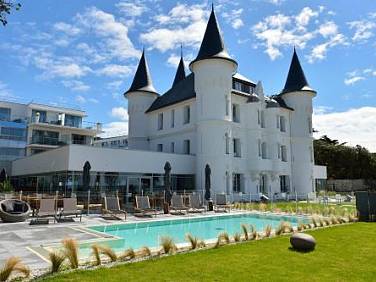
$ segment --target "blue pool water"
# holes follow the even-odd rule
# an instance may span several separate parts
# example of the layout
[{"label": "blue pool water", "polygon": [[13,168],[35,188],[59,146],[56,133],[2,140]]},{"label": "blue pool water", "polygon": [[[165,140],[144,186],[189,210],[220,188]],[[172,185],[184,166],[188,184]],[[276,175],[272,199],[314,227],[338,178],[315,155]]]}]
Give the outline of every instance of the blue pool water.
[{"label": "blue pool water", "polygon": [[[237,232],[241,233],[241,223],[254,225],[258,232],[263,231],[268,224],[275,228],[279,225],[281,221],[286,221],[290,222],[292,226],[297,226],[298,222],[306,223],[308,218],[292,216],[267,215],[259,214],[237,214],[235,215],[227,215],[207,217],[201,217],[182,219],[176,219],[159,221],[132,223],[90,227],[92,230],[105,233],[119,238],[120,239],[111,240],[105,243],[116,251],[120,251],[131,247],[135,249],[145,246],[152,247],[156,247],[160,245],[160,238],[163,236],[169,236],[173,238],[175,243],[186,242],[185,237],[188,232],[199,238],[204,240],[217,238],[218,234],[222,232],[226,232],[231,236]],[[89,244],[84,244],[80,246],[83,252],[91,247]]]}]

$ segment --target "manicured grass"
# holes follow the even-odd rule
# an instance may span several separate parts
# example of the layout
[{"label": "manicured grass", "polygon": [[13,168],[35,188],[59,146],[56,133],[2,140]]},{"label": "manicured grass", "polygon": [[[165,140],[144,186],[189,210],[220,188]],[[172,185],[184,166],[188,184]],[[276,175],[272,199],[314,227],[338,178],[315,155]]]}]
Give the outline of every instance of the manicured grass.
[{"label": "manicured grass", "polygon": [[79,271],[68,274],[59,275],[45,279],[45,281],[181,281],[253,281],[257,280],[270,281],[376,281],[376,223],[356,223],[340,226],[327,228],[308,232],[317,239],[317,247],[315,251],[308,253],[301,253],[290,250],[289,236],[283,236],[275,238],[248,242],[236,245],[224,246],[219,248],[177,255],[131,264],[123,265],[108,269],[103,268],[93,271]]}]

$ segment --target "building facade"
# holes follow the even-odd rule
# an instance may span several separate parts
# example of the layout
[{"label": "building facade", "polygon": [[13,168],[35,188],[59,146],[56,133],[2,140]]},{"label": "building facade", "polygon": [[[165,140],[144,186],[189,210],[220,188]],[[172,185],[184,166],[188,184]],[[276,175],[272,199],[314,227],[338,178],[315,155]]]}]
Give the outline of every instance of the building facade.
[{"label": "building facade", "polygon": [[120,149],[128,149],[128,136],[126,135],[122,135],[118,136],[108,137],[106,138],[96,137],[93,142],[93,145],[97,147],[109,148]]},{"label": "building facade", "polygon": [[212,169],[212,185],[216,192],[231,193],[271,194],[283,192],[295,192],[306,194],[314,191],[314,162],[312,128],[312,100],[317,93],[309,87],[295,50],[292,59],[285,86],[278,95],[265,96],[261,82],[256,83],[237,72],[238,63],[227,53],[214,11],[212,10],[203,40],[197,58],[188,65],[191,73],[186,75],[182,57],[172,86],[164,95],[159,95],[153,86],[147,62],[143,53],[131,87],[124,95],[128,100],[129,122],[129,149],[145,150],[190,155],[195,156],[196,178],[196,186],[201,190],[204,186],[204,169],[207,163]]},{"label": "building facade", "polygon": [[122,191],[126,201],[131,203],[135,194],[163,192],[163,168],[166,162],[170,162],[173,179],[173,191],[195,190],[203,192],[205,185],[205,165],[210,165],[212,193],[227,193],[234,200],[247,194],[250,200],[259,200],[262,193],[271,196],[290,193],[303,198],[315,191],[315,180],[326,178],[326,168],[314,165],[312,126],[312,101],[316,94],[307,81],[295,50],[283,90],[275,95],[265,95],[261,81],[256,83],[237,72],[238,64],[227,52],[213,9],[197,57],[189,65],[190,73],[186,74],[183,58],[181,59],[171,88],[162,95],[158,94],[153,85],[146,57],[143,52],[131,86],[124,94],[128,101],[129,125],[126,150],[118,150],[120,144],[125,137],[97,140],[94,146],[78,146],[74,144],[22,159],[13,161],[13,179],[17,188],[41,191],[79,191],[82,187],[82,168],[87,160],[91,166],[91,177],[89,189],[99,191]]},{"label": "building facade", "polygon": [[66,144],[74,144],[91,145],[96,134],[101,130],[100,125],[94,124],[85,124],[82,119],[87,116],[84,111],[33,103],[24,104],[14,102],[0,101],[0,162],[2,167],[6,168],[7,172],[11,174],[11,162],[16,159],[53,149]]}]

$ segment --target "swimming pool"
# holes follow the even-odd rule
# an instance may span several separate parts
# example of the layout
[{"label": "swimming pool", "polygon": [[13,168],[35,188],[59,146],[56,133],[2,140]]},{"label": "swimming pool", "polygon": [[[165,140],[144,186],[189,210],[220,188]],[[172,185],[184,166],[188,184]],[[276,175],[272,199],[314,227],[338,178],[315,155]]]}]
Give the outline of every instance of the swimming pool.
[{"label": "swimming pool", "polygon": [[[305,223],[309,220],[305,217],[276,215],[268,214],[256,214],[246,213],[244,214],[235,214],[200,217],[195,217],[183,219],[174,219],[133,223],[128,223],[100,226],[88,227],[94,231],[104,233],[115,237],[115,239],[107,240],[103,244],[108,245],[116,251],[121,251],[130,247],[137,249],[144,246],[153,247],[159,246],[161,236],[169,236],[173,238],[175,243],[179,243],[186,242],[185,237],[187,232],[201,239],[205,240],[217,238],[218,234],[222,232],[227,232],[230,236],[237,232],[241,233],[241,224],[252,224],[260,233],[267,225],[271,225],[273,229],[277,227],[281,221],[291,222],[292,226],[296,226],[300,222]],[[85,254],[90,248],[90,243],[85,243],[80,245],[80,250]]]}]

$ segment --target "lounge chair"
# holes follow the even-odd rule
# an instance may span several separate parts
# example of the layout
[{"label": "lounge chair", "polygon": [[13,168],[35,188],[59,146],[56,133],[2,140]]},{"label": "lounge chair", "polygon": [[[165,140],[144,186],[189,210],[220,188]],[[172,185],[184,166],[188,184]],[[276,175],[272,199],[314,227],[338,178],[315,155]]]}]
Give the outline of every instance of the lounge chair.
[{"label": "lounge chair", "polygon": [[189,200],[190,206],[189,212],[204,212],[206,211],[206,207],[202,204],[199,194],[192,194],[189,196]]},{"label": "lounge chair", "polygon": [[156,209],[152,208],[151,209],[149,197],[147,196],[135,196],[135,201],[136,205],[135,210],[135,214],[141,215],[144,216],[151,216],[155,215],[156,217]]},{"label": "lounge chair", "polygon": [[174,194],[173,196],[172,194],[170,210],[172,210],[179,213],[180,214],[186,214],[189,209],[189,207],[185,206],[183,200],[183,196]]},{"label": "lounge chair", "polygon": [[104,218],[121,220],[126,219],[127,212],[126,211],[121,209],[120,206],[119,197],[115,196],[110,197],[104,196],[103,201],[104,199],[104,206],[102,209],[102,215]]},{"label": "lounge chair", "polygon": [[52,199],[40,199],[40,205],[36,215],[37,218],[37,222],[40,218],[45,217],[53,217],[55,223],[56,221],[56,203],[55,198],[50,198]]},{"label": "lounge chair", "polygon": [[77,204],[77,198],[64,198],[63,201],[63,208],[59,213],[59,219],[61,219],[63,217],[73,216],[80,217],[80,223],[82,219],[82,211],[78,209]]},{"label": "lounge chair", "polygon": [[225,211],[223,212],[231,211],[231,204],[227,201],[227,197],[226,194],[216,194],[216,198],[215,211]]}]

